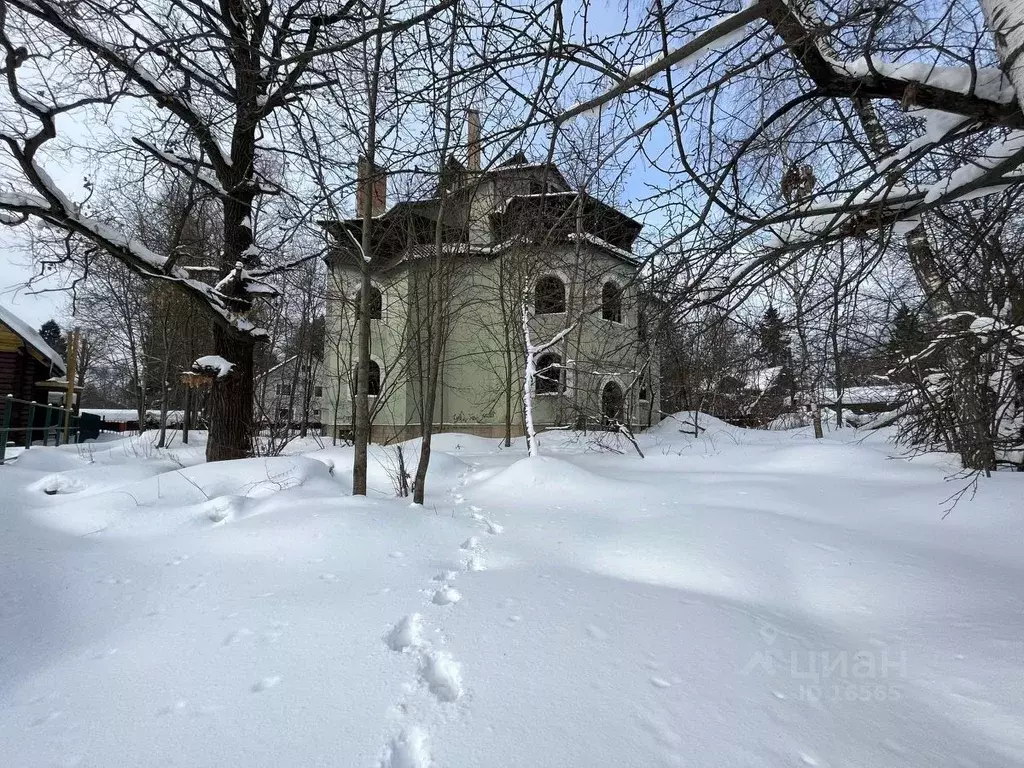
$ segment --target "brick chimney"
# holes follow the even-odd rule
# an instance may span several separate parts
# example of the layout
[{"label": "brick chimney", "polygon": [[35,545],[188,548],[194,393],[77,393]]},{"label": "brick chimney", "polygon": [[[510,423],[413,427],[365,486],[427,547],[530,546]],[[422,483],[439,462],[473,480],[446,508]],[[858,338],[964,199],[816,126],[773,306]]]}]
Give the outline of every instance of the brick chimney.
[{"label": "brick chimney", "polygon": [[478,111],[470,108],[467,112],[467,170],[473,172],[481,170],[481,148],[480,135],[481,129],[480,116]]},{"label": "brick chimney", "polygon": [[375,217],[383,213],[387,206],[386,194],[387,186],[387,175],[379,166],[371,165],[367,158],[361,157],[358,163],[358,174],[356,192],[356,216],[362,218],[367,197],[370,197],[371,216]]}]

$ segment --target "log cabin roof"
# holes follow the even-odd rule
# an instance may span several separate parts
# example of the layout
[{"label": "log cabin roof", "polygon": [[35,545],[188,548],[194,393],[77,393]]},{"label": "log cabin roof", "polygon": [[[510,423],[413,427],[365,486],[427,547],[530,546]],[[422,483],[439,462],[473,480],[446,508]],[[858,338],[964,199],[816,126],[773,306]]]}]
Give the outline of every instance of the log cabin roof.
[{"label": "log cabin roof", "polygon": [[27,323],[0,305],[0,323],[18,337],[37,359],[62,373],[66,372],[64,359],[44,341],[40,334]]}]

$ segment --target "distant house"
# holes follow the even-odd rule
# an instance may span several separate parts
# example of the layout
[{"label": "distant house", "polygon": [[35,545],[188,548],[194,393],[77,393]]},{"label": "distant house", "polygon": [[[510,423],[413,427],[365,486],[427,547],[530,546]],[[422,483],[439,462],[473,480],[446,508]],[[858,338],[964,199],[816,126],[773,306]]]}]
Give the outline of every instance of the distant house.
[{"label": "distant house", "polygon": [[761,426],[792,407],[793,379],[789,366],[778,365],[739,369],[721,376],[714,391],[703,394],[701,408],[726,421],[745,426]]},{"label": "distant house", "polygon": [[[66,374],[65,361],[56,351],[52,349],[32,327],[5,308],[0,307],[0,399],[12,394],[13,399],[44,404],[51,401],[51,392],[56,394],[52,401],[62,402],[61,393],[66,385],[63,378]],[[22,404],[12,408],[10,428],[20,430],[27,426],[29,407]],[[34,420],[39,425],[45,417],[40,410]]]},{"label": "distant house", "polygon": [[874,384],[872,385],[852,386],[844,388],[841,392],[834,389],[824,389],[821,398],[821,405],[835,410],[841,400],[842,408],[858,415],[879,413],[893,410],[905,396],[904,387],[891,384]]},{"label": "distant house", "polygon": [[321,382],[322,371],[319,359],[313,356],[311,363],[308,356],[293,355],[269,369],[257,379],[257,392],[260,420],[264,425],[273,424],[284,426],[308,426],[319,427],[323,421],[323,388]]}]

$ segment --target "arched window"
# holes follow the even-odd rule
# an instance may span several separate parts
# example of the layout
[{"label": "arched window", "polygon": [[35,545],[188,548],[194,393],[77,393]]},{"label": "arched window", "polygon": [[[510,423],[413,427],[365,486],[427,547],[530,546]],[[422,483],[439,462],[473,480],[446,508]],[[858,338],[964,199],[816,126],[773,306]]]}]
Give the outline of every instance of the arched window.
[{"label": "arched window", "polygon": [[534,308],[536,315],[564,313],[566,309],[566,297],[564,284],[558,277],[551,275],[545,275],[536,282]]},{"label": "arched window", "polygon": [[[380,290],[372,286],[369,298],[369,318],[378,320],[382,318],[382,295]],[[361,302],[361,289],[356,291],[354,298],[356,319],[360,317]]]},{"label": "arched window", "polygon": [[564,370],[562,366],[560,357],[556,354],[549,353],[541,356],[536,362],[535,389],[536,394],[558,394],[564,390]]},{"label": "arched window", "polygon": [[[369,396],[374,397],[379,396],[381,385],[381,372],[379,364],[376,361],[370,360],[368,368],[368,392]],[[359,393],[358,378],[358,368],[355,373],[355,390],[357,394]]]},{"label": "arched window", "polygon": [[621,387],[614,381],[610,381],[603,387],[601,398],[601,410],[606,424],[617,422],[621,422],[623,417],[623,392]]},{"label": "arched window", "polygon": [[602,319],[616,322],[622,322],[622,290],[617,284],[611,281],[606,281],[602,288]]}]

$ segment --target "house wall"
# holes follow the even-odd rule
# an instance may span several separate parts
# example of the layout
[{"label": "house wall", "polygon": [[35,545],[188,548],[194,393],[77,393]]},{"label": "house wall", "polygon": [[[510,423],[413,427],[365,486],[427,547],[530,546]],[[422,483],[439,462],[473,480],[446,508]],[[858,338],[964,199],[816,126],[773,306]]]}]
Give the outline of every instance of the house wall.
[{"label": "house wall", "polygon": [[[261,418],[271,422],[279,423],[287,420],[295,424],[303,420],[304,406],[308,386],[309,406],[309,423],[321,423],[325,417],[324,406],[327,399],[321,383],[323,364],[315,364],[312,373],[300,371],[296,378],[295,366],[300,364],[296,361],[281,366],[265,375],[266,380],[259,385],[260,392]],[[286,393],[285,387],[292,387],[293,391]],[[323,393],[317,396],[316,392],[318,386]],[[284,416],[281,411],[290,411],[290,415]]]},{"label": "house wall", "polygon": [[[591,424],[601,421],[601,390],[609,380],[617,382],[625,395],[626,420],[637,427],[656,422],[659,411],[658,361],[655,357],[648,372],[648,400],[638,400],[637,373],[649,358],[639,341],[636,268],[586,242],[521,253],[509,252],[501,257],[461,256],[451,305],[452,319],[435,412],[438,428],[500,438],[505,433],[508,379],[508,357],[511,352],[512,434],[523,434],[521,412],[524,357],[521,336],[521,280],[532,285],[541,274],[556,273],[567,283],[568,298],[567,313],[533,317],[530,331],[536,344],[550,339],[570,323],[576,324],[572,332],[554,349],[567,365],[567,386],[564,394],[536,396],[533,410],[537,427],[575,425],[582,417]],[[418,433],[417,384],[409,343],[408,293],[416,283],[414,273],[409,270],[377,282],[384,300],[384,317],[371,328],[371,347],[374,358],[382,362],[382,397],[374,400],[372,440],[383,442],[405,439]],[[329,297],[325,389],[325,423],[334,423],[337,433],[351,430],[350,371],[354,369],[354,309],[339,299],[354,296],[359,277],[355,269],[340,267],[332,269],[333,297]],[[601,292],[605,279],[613,279],[623,288],[622,323],[602,319]]]},{"label": "house wall", "polygon": [[[355,341],[356,321],[354,298],[361,285],[361,276],[356,268],[336,263],[329,268],[324,362],[322,417],[324,425],[332,425],[337,433],[351,432],[354,383],[357,358]],[[375,277],[372,283],[382,294],[382,318],[371,322],[371,357],[381,368],[381,395],[371,398],[371,419],[385,430],[406,424],[408,376],[406,356],[408,308],[407,296],[408,280],[403,270]]]},{"label": "house wall", "polygon": [[[0,418],[2,418],[4,404],[3,400],[9,393],[16,399],[44,403],[48,400],[46,390],[34,386],[37,382],[43,381],[51,376],[49,361],[44,362],[31,348],[26,346],[22,338],[6,325],[0,323]],[[20,429],[27,426],[28,414],[28,406],[14,404],[12,407],[10,427]],[[15,434],[11,439],[21,439],[22,435]]]}]

